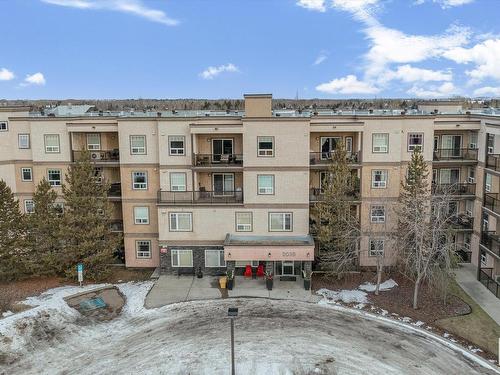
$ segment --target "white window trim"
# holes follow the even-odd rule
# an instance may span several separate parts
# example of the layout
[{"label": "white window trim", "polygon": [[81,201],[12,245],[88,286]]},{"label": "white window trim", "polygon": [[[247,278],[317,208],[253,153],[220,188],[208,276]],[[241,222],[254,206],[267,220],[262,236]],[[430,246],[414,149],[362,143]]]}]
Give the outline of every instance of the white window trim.
[{"label": "white window trim", "polygon": [[[193,216],[191,212],[169,212],[169,231],[174,232],[192,232],[193,222]],[[177,215],[179,215],[180,214],[185,215],[189,215],[189,229],[179,229],[178,226],[178,222]],[[176,226],[176,230],[172,228],[173,219],[173,215],[175,215]]]},{"label": "white window trim", "polygon": [[[169,155],[172,156],[183,156],[185,155],[186,141],[186,137],[182,135],[170,135],[168,138],[168,143]],[[171,147],[171,143],[174,138],[182,138],[183,146],[182,148],[173,148]]]},{"label": "white window trim", "polygon": [[[388,153],[389,149],[389,133],[373,133],[372,136],[372,153]],[[384,135],[384,138],[386,138],[386,142],[385,146],[375,146],[375,141],[374,143],[375,136],[379,136],[377,135]]]},{"label": "white window trim", "polygon": [[[275,143],[275,137],[273,136],[258,136],[257,139],[257,156],[260,157],[274,157]],[[261,149],[260,146],[260,139],[263,138],[271,138],[272,140],[272,149]]]},{"label": "white window trim", "polygon": [[[148,173],[145,171],[134,171],[136,172],[132,172],[132,189],[135,190],[148,190]],[[143,183],[136,183],[135,180],[135,175],[139,173],[144,173],[145,178],[145,182]],[[142,187],[140,186],[144,185],[144,187]]]},{"label": "white window trim", "polygon": [[[20,134],[18,134],[18,148],[21,149],[29,149],[31,148],[30,139],[30,134],[24,133]],[[27,145],[26,147],[22,147],[21,144],[21,139],[24,137],[28,138],[27,139]]]},{"label": "white window trim", "polygon": [[[371,187],[375,189],[380,189],[387,188],[388,178],[388,171],[386,170],[372,170],[372,180]],[[385,176],[385,180],[383,181],[375,181],[375,172],[377,172],[378,171],[382,171]]]},{"label": "white window trim", "polygon": [[[47,172],[47,180],[51,186],[61,186],[62,184],[62,173],[61,169],[48,169]],[[50,177],[50,171],[59,171],[59,173],[60,179],[58,180],[51,180]],[[58,184],[54,183],[52,182],[57,182],[58,181]]]},{"label": "white window trim", "polygon": [[[174,268],[189,268],[193,267],[193,255],[192,250],[186,249],[171,249],[171,266]],[[187,252],[191,254],[191,261],[190,265],[179,265],[179,252]],[[174,253],[176,254],[177,260],[177,265],[174,265]]]},{"label": "white window trim", "polygon": [[[22,167],[21,170],[21,180],[24,182],[29,182],[33,181],[33,172],[31,167]],[[29,170],[30,172],[30,179],[25,179],[24,176],[24,172],[25,170]]]},{"label": "white window trim", "polygon": [[[135,243],[136,249],[135,247],[136,253],[136,258],[139,259],[151,259],[152,255],[152,241],[150,240],[136,240]],[[139,243],[142,243],[148,243],[149,247],[149,248],[148,252],[143,251],[139,251]],[[139,253],[144,253],[143,255],[139,255]],[[144,254],[148,254],[149,255],[144,255]]]},{"label": "white window trim", "polygon": [[[269,232],[292,232],[293,230],[293,213],[289,212],[270,212],[268,215],[269,225],[268,223],[268,228]],[[281,215],[283,220],[283,224],[282,229],[272,229],[272,222],[271,217],[274,215]],[[286,229],[285,226],[286,221],[285,218],[286,215],[290,215],[290,229]]]},{"label": "white window trim", "polygon": [[[60,138],[59,134],[44,134],[44,141],[45,149],[45,153],[60,153]],[[51,146],[47,145],[47,136],[56,136],[57,138],[57,146]]]},{"label": "white window trim", "polygon": [[[253,213],[251,212],[236,212],[235,215],[235,226],[236,232],[252,232],[253,230]],[[250,214],[250,224],[242,224],[238,223],[238,214]],[[249,229],[244,229],[247,228]]]},{"label": "white window trim", "polygon": [[9,128],[8,123],[7,121],[0,121],[0,125],[5,125],[5,128],[2,127],[4,126],[0,126],[0,132],[4,132],[8,131]]},{"label": "white window trim", "polygon": [[[137,225],[148,225],[149,223],[149,207],[147,206],[136,206],[133,208],[134,218],[134,223]],[[146,218],[142,218],[137,216],[136,213],[136,209],[139,209],[137,208],[144,209],[144,207],[147,211],[147,213]]]},{"label": "white window trim", "polygon": [[[420,148],[423,152],[424,142],[424,133],[420,132],[410,132],[408,133],[407,144],[407,150],[408,152],[412,152],[414,151],[416,147],[420,147]],[[410,140],[412,137],[413,136],[419,136],[421,140],[421,144],[410,144]]]},{"label": "white window trim", "polygon": [[[29,214],[33,213],[35,209],[34,204],[34,203],[33,199],[28,199],[24,200],[24,212],[28,214]],[[27,205],[28,201],[29,203],[30,201],[33,208],[33,211],[32,212],[28,212]]]},{"label": "white window trim", "polygon": [[[487,173],[485,175],[485,191],[487,192],[491,192],[492,184],[492,175]],[[490,176],[490,183],[488,183],[488,176]]]},{"label": "white window trim", "polygon": [[[146,155],[147,153],[147,147],[146,136],[144,135],[130,135],[130,151],[131,155]],[[143,146],[133,146],[132,143],[132,139],[134,138],[141,138],[145,141]]]},{"label": "white window trim", "polygon": [[[224,250],[222,249],[205,249],[205,268],[217,268],[226,267],[226,262],[227,261],[223,260],[223,264],[220,264],[220,257],[221,253],[224,254]],[[207,254],[213,252],[217,252],[219,264],[214,266],[212,265],[208,265],[207,260]]]},{"label": "white window trim", "polygon": [[[187,191],[187,174],[184,172],[171,172],[169,173],[170,191],[174,191],[185,192]],[[175,175],[183,175],[184,177],[184,184],[182,185],[175,185],[174,186],[172,176]]]},{"label": "white window trim", "polygon": [[[385,240],[381,238],[374,238],[369,240],[369,255],[370,257],[374,257],[378,255],[382,255],[383,256],[385,252]],[[380,250],[372,250],[372,242],[374,242],[375,241],[381,241],[382,245],[382,249]],[[379,254],[376,253],[379,252]]]},{"label": "white window trim", "polygon": [[[260,174],[262,175],[257,175],[257,194],[260,195],[274,195],[275,185],[275,176],[270,174]],[[259,181],[260,177],[271,177],[272,179],[272,185],[269,189],[269,187],[260,187]]]},{"label": "white window trim", "polygon": [[[87,146],[87,150],[93,151],[97,151],[101,150],[101,135],[98,133],[88,133],[90,134],[86,134]],[[95,135],[98,137],[99,141],[98,143],[90,143],[89,140],[90,136],[94,136]]]},{"label": "white window trim", "polygon": [[[386,215],[385,210],[385,206],[383,205],[372,205],[370,208],[370,213],[371,223],[385,223]],[[373,214],[374,210],[378,210],[381,207],[383,210],[383,216],[377,216]]]}]

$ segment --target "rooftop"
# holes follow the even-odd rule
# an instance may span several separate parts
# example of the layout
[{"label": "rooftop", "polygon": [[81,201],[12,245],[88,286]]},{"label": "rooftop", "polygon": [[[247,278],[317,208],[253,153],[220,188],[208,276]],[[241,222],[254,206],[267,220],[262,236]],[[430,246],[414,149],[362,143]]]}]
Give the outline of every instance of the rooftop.
[{"label": "rooftop", "polygon": [[225,246],[295,246],[314,246],[314,242],[313,238],[309,235],[297,236],[261,236],[239,235],[229,234],[229,232],[226,236],[224,243]]}]

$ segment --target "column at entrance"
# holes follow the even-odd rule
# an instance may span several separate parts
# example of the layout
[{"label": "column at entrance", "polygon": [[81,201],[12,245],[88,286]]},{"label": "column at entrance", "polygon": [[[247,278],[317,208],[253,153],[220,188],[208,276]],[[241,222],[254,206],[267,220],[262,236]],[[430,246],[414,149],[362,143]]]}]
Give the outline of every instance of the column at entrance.
[{"label": "column at entrance", "polygon": [[274,274],[274,262],[272,261],[266,261],[265,268],[265,272],[269,274]]}]

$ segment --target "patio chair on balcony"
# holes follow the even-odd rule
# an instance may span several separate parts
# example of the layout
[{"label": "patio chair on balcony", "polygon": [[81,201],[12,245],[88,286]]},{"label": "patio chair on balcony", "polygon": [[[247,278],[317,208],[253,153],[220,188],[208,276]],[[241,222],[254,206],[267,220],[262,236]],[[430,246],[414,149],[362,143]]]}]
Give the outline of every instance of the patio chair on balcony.
[{"label": "patio chair on balcony", "polygon": [[252,270],[251,265],[246,265],[244,275],[245,278],[252,278]]},{"label": "patio chair on balcony", "polygon": [[262,277],[263,279],[264,275],[264,268],[263,264],[259,264],[257,268],[256,275],[258,277]]},{"label": "patio chair on balcony", "polygon": [[227,154],[223,154],[221,155],[220,156],[220,162],[223,163],[228,164],[229,162],[230,156],[232,155]]}]

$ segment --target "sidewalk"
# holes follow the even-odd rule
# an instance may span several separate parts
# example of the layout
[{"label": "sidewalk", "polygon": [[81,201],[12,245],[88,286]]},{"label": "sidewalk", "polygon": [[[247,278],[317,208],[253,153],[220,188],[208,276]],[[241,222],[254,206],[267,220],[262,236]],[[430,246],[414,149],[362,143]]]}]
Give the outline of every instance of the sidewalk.
[{"label": "sidewalk", "polygon": [[456,276],[456,280],[459,285],[482,309],[500,326],[500,300],[476,279],[476,268],[471,264],[462,264],[455,272]]}]

